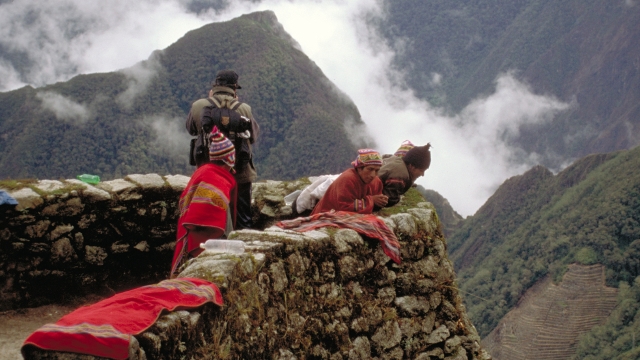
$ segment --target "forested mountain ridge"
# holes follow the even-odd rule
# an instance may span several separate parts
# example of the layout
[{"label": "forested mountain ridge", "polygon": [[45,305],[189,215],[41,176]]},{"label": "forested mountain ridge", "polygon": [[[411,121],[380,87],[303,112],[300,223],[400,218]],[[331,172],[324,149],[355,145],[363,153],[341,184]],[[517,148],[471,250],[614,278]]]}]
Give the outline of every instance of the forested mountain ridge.
[{"label": "forested mountain ridge", "polygon": [[551,121],[520,127],[519,136],[509,140],[527,152],[540,154],[543,166],[558,169],[567,161],[593,154],[632,148],[640,143],[640,64],[640,5],[637,1],[574,0],[557,2],[540,0],[456,1],[424,1],[390,0],[384,2],[385,15],[376,21],[379,31],[390,46],[398,51],[393,65],[407,75],[401,80],[403,85],[414,89],[416,95],[456,114],[474,99],[494,93],[498,75],[508,72],[540,94],[551,95],[570,105],[570,109],[557,115]]},{"label": "forested mountain ridge", "polygon": [[27,87],[0,94],[0,178],[68,178],[83,173],[95,173],[107,180],[132,173],[189,174],[195,169],[188,164],[189,137],[183,125],[192,102],[205,96],[218,70],[231,68],[240,74],[239,100],[249,103],[261,127],[261,135],[255,149],[255,161],[261,178],[284,179],[339,172],[351,161],[358,146],[349,137],[345,125],[357,128],[364,125],[356,106],[329,81],[315,64],[297,48],[296,44],[277,21],[274,12],[266,11],[245,15],[227,22],[210,24],[190,32],[166,49],[154,52],[148,60],[117,72],[80,75],[68,81],[37,88]]},{"label": "forested mountain ridge", "polygon": [[[536,167],[524,174],[507,180],[475,215],[466,219],[462,227],[448,240],[448,248],[455,266],[460,288],[464,291],[466,304],[472,319],[482,336],[486,336],[506,313],[515,306],[524,292],[547,274],[558,281],[571,263],[605,265],[606,285],[618,287],[621,283],[625,289],[635,284],[640,273],[640,159],[640,146],[631,150],[587,156],[555,175],[542,167]],[[620,321],[620,313],[607,321],[617,326],[639,326],[640,316],[634,316],[640,307],[637,289],[625,291],[626,323]],[[593,330],[602,337],[616,333],[606,330]],[[597,351],[585,343],[578,347],[584,351]]]}]

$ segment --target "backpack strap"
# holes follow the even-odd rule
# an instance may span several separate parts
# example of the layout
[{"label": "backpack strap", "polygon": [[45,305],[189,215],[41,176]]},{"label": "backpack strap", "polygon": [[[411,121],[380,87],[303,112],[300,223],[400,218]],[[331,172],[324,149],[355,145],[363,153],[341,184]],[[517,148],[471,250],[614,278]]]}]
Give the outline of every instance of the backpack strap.
[{"label": "backpack strap", "polygon": [[230,102],[224,102],[226,103],[224,104],[228,106],[223,106],[222,105],[219,101],[219,100],[214,97],[208,97],[207,99],[211,104],[212,105],[218,108],[227,108],[235,111],[242,103],[236,99],[234,99]]},{"label": "backpack strap", "polygon": [[207,99],[211,104],[212,105],[218,108],[221,108],[221,105],[217,99],[210,97],[207,98]]},{"label": "backpack strap", "polygon": [[237,100],[233,100],[229,105],[229,109],[236,111],[242,103]]}]

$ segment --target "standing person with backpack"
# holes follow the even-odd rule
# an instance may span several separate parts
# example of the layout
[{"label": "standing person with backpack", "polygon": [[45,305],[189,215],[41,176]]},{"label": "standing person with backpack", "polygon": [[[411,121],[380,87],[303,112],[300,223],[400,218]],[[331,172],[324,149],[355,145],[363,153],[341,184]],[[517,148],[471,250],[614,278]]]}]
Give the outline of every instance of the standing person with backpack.
[{"label": "standing person with backpack", "polygon": [[199,99],[193,103],[186,121],[186,128],[192,136],[197,136],[191,143],[190,163],[199,167],[208,161],[208,134],[215,125],[227,138],[233,142],[236,150],[235,178],[238,188],[236,229],[252,228],[251,199],[252,183],[257,179],[257,174],[253,160],[252,146],[258,137],[260,127],[252,115],[251,108],[248,104],[238,101],[237,90],[242,88],[238,83],[238,74],[232,70],[220,70],[217,75],[207,98]]}]

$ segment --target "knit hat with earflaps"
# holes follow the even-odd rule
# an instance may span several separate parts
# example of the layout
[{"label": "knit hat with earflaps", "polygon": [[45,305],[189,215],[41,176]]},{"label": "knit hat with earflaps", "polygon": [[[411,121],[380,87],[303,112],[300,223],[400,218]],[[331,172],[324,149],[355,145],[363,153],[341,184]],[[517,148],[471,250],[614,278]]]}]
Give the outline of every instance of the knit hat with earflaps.
[{"label": "knit hat with earflaps", "polygon": [[410,164],[419,169],[423,169],[425,170],[429,168],[431,161],[430,147],[431,146],[429,142],[426,146],[417,146],[411,149],[404,155],[403,160],[406,164]]},{"label": "knit hat with earflaps", "polygon": [[209,157],[210,161],[218,160],[222,161],[233,168],[235,164],[235,160],[236,154],[235,148],[232,142],[214,126],[214,127],[209,137],[210,141],[209,152]]},{"label": "knit hat with earflaps", "polygon": [[356,168],[363,166],[374,165],[381,165],[383,164],[381,155],[376,151],[372,149],[359,149],[358,152],[358,157],[351,164]]}]

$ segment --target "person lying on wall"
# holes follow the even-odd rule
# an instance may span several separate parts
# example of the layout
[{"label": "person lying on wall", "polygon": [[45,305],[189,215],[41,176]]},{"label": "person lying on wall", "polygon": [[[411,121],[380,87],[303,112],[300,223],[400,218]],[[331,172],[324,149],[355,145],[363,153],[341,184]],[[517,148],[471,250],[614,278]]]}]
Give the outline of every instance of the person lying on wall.
[{"label": "person lying on wall", "polygon": [[382,158],[377,151],[370,149],[360,149],[356,160],[352,162],[353,167],[343,172],[331,183],[322,197],[313,209],[310,216],[300,217],[290,220],[277,221],[276,226],[290,230],[303,232],[325,227],[353,229],[365,238],[378,239],[384,253],[397,264],[401,264],[400,245],[396,236],[388,227],[384,221],[372,212],[376,209],[384,207],[388,201],[387,196],[382,194],[383,184],[377,175],[382,165]]},{"label": "person lying on wall", "polygon": [[171,267],[170,277],[174,278],[177,274],[177,270],[190,258],[198,256],[203,250],[199,245],[210,239],[216,239],[225,238],[235,227],[236,219],[237,183],[233,176],[236,152],[233,143],[227,138],[214,126],[209,137],[209,162],[197,168],[180,197],[179,204],[180,216],[178,221],[177,240]]},{"label": "person lying on wall", "polygon": [[424,146],[416,146],[407,140],[402,143],[400,147],[393,156],[385,158],[382,166],[378,174],[383,184],[383,189],[382,193],[388,197],[388,201],[385,207],[390,207],[396,205],[404,194],[409,190],[420,176],[424,176],[425,171],[430,167],[431,162],[430,143]]},{"label": "person lying on wall", "polygon": [[370,149],[359,149],[357,158],[352,163],[353,167],[346,170],[327,188],[326,192],[316,205],[311,213],[312,216],[319,213],[328,212],[332,210],[339,211],[345,211],[363,214],[371,214],[375,207],[382,208],[388,203],[388,197],[382,194],[383,186],[381,181],[378,177],[378,172],[383,164],[381,156],[377,151]]}]

